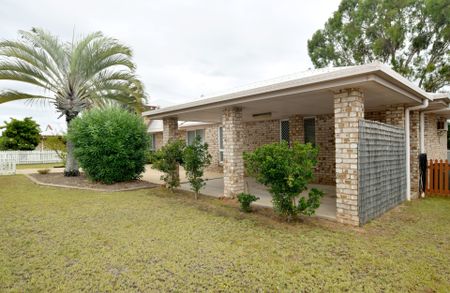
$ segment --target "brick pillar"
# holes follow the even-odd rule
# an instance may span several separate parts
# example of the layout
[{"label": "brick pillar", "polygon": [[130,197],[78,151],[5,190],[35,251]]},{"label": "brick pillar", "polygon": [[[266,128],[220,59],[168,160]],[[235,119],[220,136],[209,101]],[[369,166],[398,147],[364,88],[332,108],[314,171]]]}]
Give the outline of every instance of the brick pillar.
[{"label": "brick pillar", "polygon": [[405,116],[405,109],[404,105],[389,105],[386,110],[386,124],[388,124],[399,127],[404,128]]},{"label": "brick pillar", "polygon": [[242,192],[244,192],[244,172],[243,149],[243,132],[242,109],[237,107],[229,107],[224,109],[222,118],[224,142],[224,160],[223,164],[224,178],[224,196],[229,197],[233,197]]},{"label": "brick pillar", "polygon": [[[168,118],[164,118],[163,121],[163,141],[162,145],[166,145],[170,140],[177,139],[178,137],[178,119],[175,117],[170,117]],[[177,166],[177,170],[175,176],[179,177],[179,166]]]},{"label": "brick pillar", "polygon": [[163,145],[165,145],[168,141],[172,139],[176,139],[178,135],[178,119],[175,117],[170,117],[168,118],[164,118],[163,121]]},{"label": "brick pillar", "polygon": [[418,158],[420,150],[419,124],[419,111],[411,111],[410,114],[410,161],[411,183],[411,199],[418,198],[419,192],[419,163]]},{"label": "brick pillar", "polygon": [[359,130],[359,120],[364,119],[364,101],[362,92],[357,89],[346,89],[335,93],[334,98],[335,132],[336,166],[336,195],[337,221],[344,224],[359,225],[358,207],[358,154]]},{"label": "brick pillar", "polygon": [[290,117],[289,118],[289,134],[290,142],[291,144],[295,142],[305,143],[304,142],[304,124],[303,117],[299,115],[295,115]]}]

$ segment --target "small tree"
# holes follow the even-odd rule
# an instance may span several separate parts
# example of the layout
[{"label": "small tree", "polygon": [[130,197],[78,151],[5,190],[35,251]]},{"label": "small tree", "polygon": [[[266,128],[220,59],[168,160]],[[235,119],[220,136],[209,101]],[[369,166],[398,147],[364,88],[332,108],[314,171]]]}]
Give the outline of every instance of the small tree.
[{"label": "small tree", "polygon": [[49,137],[45,137],[44,142],[45,146],[47,149],[55,151],[58,157],[59,157],[65,166],[67,154],[67,147],[66,143],[67,141],[65,136],[47,136]]},{"label": "small tree", "polygon": [[149,139],[146,131],[146,127],[142,118],[124,109],[116,107],[111,107],[103,109],[95,108],[86,112],[81,116],[76,118],[72,121],[67,134],[69,140],[74,143],[74,154],[86,174],[90,179],[108,184],[138,179],[145,170],[146,156],[146,152],[149,146]]},{"label": "small tree", "polygon": [[166,187],[172,190],[180,185],[179,174],[179,166],[183,161],[183,153],[185,146],[185,142],[181,140],[172,140],[158,150],[153,154],[152,164],[152,168],[160,171],[164,173],[160,178],[166,183]]},{"label": "small tree", "polygon": [[185,147],[183,153],[183,166],[186,172],[187,177],[192,189],[195,193],[195,199],[197,199],[199,191],[205,184],[203,177],[205,167],[211,164],[211,156],[208,151],[208,143],[201,143],[201,137],[197,136],[192,144]]},{"label": "small tree", "polygon": [[10,122],[5,122],[5,126],[1,127],[5,129],[2,134],[2,148],[8,150],[34,150],[40,141],[40,132],[39,125],[30,117],[28,117],[23,120],[13,119],[12,117]]},{"label": "small tree", "polygon": [[320,199],[323,195],[322,192],[314,188],[309,191],[308,198],[300,197],[300,194],[307,189],[307,185],[313,178],[313,169],[317,162],[317,157],[318,149],[309,144],[304,144],[294,143],[291,148],[286,142],[280,142],[261,146],[252,152],[244,154],[247,172],[250,176],[254,176],[258,182],[263,184],[268,187],[273,199],[274,208],[277,213],[290,219],[298,214],[313,215],[315,211],[320,205]]}]

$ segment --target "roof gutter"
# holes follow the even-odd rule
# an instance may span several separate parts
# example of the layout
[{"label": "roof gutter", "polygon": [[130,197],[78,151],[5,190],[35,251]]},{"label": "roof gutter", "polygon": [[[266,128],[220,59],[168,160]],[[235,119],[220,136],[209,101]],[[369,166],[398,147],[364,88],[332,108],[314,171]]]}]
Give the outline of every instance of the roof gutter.
[{"label": "roof gutter", "polygon": [[[422,102],[422,105],[415,106],[406,108],[405,111],[405,129],[406,151],[406,197],[409,202],[411,199],[411,183],[410,164],[411,160],[410,155],[410,111],[421,110],[426,109],[429,104],[429,100],[425,98]],[[424,149],[424,118],[421,114],[419,134],[421,150]]]}]

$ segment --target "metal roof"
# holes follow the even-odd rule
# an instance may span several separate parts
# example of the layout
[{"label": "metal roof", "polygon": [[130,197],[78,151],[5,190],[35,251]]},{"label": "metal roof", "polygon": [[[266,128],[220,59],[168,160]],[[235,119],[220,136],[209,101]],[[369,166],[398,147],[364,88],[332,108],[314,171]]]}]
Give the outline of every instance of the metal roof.
[{"label": "metal roof", "polygon": [[404,93],[417,100],[424,99],[428,99],[433,100],[437,95],[428,93],[387,66],[379,62],[376,62],[364,65],[311,69],[304,71],[271,79],[253,83],[214,94],[202,99],[169,107],[161,108],[156,110],[144,112],[142,116],[149,116],[150,118],[161,119],[161,117],[168,117],[182,111],[186,112],[206,106],[213,106],[230,105],[230,103],[238,103],[242,98],[246,98],[260,94],[268,93],[290,88],[306,86],[314,84],[319,84],[342,79],[371,74],[378,75],[403,89]]}]

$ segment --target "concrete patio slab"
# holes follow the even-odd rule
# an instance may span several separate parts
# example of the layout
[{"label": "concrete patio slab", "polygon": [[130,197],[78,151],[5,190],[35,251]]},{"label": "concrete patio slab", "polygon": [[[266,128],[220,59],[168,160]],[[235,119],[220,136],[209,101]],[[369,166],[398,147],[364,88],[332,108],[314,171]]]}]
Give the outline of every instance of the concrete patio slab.
[{"label": "concrete patio slab", "polygon": [[[336,220],[336,187],[331,185],[310,184],[310,188],[316,188],[324,192],[324,197],[322,198],[320,207],[316,211],[315,216],[331,220]],[[207,171],[205,173],[206,185],[201,189],[200,193],[214,197],[223,197],[224,186],[223,173]],[[272,207],[272,198],[266,187],[264,185],[257,183],[255,179],[250,177],[245,177],[245,184],[248,192],[261,198],[253,204],[266,207]],[[163,174],[157,170],[151,169],[151,165],[147,165],[142,179],[153,183],[160,184],[164,183],[159,177]],[[190,186],[186,178],[184,170],[180,167],[180,178],[181,184],[180,189],[190,191]],[[301,194],[303,195],[307,195],[307,191]]]},{"label": "concrete patio slab", "polygon": [[[332,220],[336,220],[336,191],[335,186],[314,184],[310,184],[310,188],[316,188],[324,192],[325,194],[321,201],[321,206],[316,211],[316,216]],[[245,180],[248,192],[261,198],[253,204],[268,207],[272,207],[272,198],[266,187],[256,182],[254,178],[247,177]],[[206,186],[201,191],[202,194],[215,197],[222,197],[223,195],[224,185],[223,178],[218,178],[214,179],[206,180]],[[190,187],[188,183],[182,183],[180,188],[184,190],[190,190]],[[307,195],[307,190],[301,194],[303,195]]]}]

